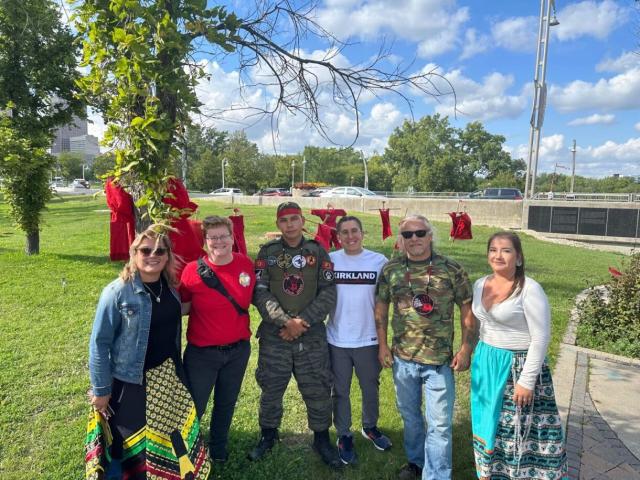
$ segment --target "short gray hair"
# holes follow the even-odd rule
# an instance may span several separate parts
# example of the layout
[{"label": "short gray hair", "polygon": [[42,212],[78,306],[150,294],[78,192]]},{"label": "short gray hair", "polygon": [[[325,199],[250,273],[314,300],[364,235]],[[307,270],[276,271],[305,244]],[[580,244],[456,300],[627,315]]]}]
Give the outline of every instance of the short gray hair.
[{"label": "short gray hair", "polygon": [[430,236],[433,232],[432,226],[426,216],[419,214],[411,214],[404,217],[399,223],[400,230],[407,222],[414,221],[419,221],[423,222],[427,231]]}]

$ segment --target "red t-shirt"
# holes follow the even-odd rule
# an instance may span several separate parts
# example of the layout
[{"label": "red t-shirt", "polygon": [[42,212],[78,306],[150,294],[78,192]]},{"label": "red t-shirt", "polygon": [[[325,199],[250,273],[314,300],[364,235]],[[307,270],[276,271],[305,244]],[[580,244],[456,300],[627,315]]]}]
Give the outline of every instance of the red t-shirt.
[{"label": "red t-shirt", "polygon": [[[248,340],[251,336],[249,315],[240,315],[228,299],[217,291],[207,286],[197,273],[197,261],[193,261],[186,266],[182,274],[179,290],[183,302],[191,302],[187,332],[187,339],[189,343],[200,347],[224,345],[236,342],[240,340]],[[253,263],[251,259],[246,256],[233,252],[233,260],[229,264],[220,266],[212,264],[206,256],[204,260],[215,273],[230,294],[242,308],[249,309],[256,280]]]}]

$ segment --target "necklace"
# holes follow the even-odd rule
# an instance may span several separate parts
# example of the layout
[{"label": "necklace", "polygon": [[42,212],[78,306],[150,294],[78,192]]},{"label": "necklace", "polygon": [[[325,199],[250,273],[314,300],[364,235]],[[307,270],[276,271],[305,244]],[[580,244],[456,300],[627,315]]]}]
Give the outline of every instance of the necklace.
[{"label": "necklace", "polygon": [[151,295],[154,299],[155,299],[156,303],[160,303],[162,294],[163,288],[162,280],[160,280],[160,290],[158,294],[156,295],[154,291],[152,290],[148,284],[144,283],[143,284],[145,288]]}]

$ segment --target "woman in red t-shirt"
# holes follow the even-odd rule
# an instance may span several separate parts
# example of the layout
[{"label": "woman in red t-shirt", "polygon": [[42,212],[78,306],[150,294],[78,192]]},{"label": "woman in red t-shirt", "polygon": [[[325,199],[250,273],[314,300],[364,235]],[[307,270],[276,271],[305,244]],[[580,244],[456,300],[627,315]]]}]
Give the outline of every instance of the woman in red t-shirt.
[{"label": "woman in red t-shirt", "polygon": [[183,304],[183,312],[188,312],[187,346],[184,353],[184,365],[194,399],[198,416],[202,418],[212,391],[214,400],[211,418],[209,448],[210,457],[215,462],[224,462],[228,457],[226,446],[233,414],[250,354],[250,322],[248,312],[256,280],[252,260],[244,255],[232,252],[233,242],[233,225],[227,217],[209,216],[202,221],[202,230],[205,238],[207,255],[187,265],[182,273],[180,291]]}]

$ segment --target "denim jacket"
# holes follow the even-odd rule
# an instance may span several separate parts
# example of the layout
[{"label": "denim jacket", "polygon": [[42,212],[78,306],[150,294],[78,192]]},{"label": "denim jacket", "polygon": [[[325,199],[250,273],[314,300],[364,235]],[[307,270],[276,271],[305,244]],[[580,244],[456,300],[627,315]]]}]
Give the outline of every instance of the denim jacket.
[{"label": "denim jacket", "polygon": [[[90,379],[94,396],[104,396],[110,394],[114,377],[125,382],[143,384],[143,372],[151,321],[152,305],[150,296],[144,286],[137,272],[132,281],[126,283],[119,279],[114,280],[103,291],[98,302],[89,347],[89,367]],[[176,341],[178,351],[180,351],[181,333],[181,319],[178,319],[179,325]],[[171,293],[180,301],[178,293],[171,287]]]}]

